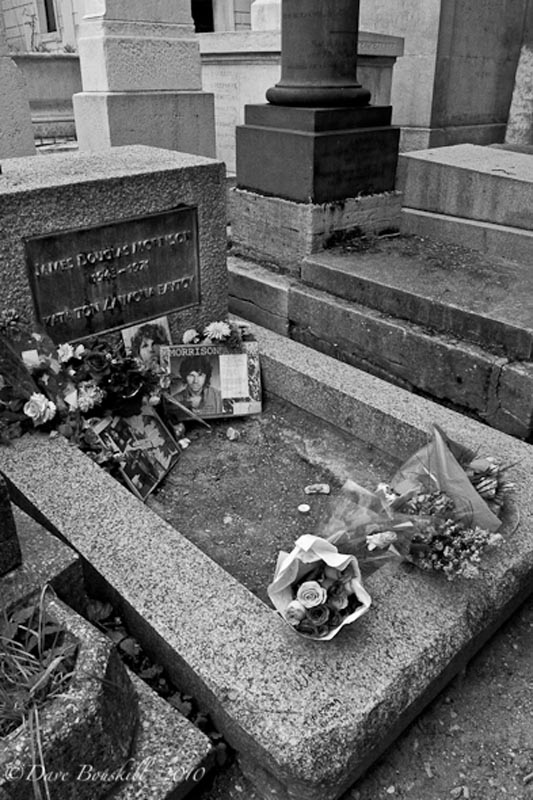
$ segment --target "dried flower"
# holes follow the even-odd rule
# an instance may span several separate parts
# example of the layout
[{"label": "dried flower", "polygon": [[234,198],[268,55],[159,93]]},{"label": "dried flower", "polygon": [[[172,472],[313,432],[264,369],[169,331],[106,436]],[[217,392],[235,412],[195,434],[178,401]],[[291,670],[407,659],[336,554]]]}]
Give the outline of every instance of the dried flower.
[{"label": "dried flower", "polygon": [[201,340],[201,336],[199,332],[195,329],[188,329],[183,333],[182,340],[183,344],[198,344]]},{"label": "dried flower", "polygon": [[101,404],[104,398],[104,392],[93,382],[89,381],[87,382],[82,382],[78,387],[78,407],[84,414],[96,406]]},{"label": "dried flower", "polygon": [[223,341],[229,337],[231,333],[231,329],[229,324],[223,321],[216,321],[207,325],[204,331],[204,337],[212,341]]},{"label": "dried flower", "polygon": [[57,357],[60,364],[64,364],[70,360],[74,357],[74,349],[71,344],[67,343],[63,343],[58,346],[57,351]]},{"label": "dried flower", "polygon": [[41,393],[33,393],[30,398],[23,407],[24,414],[32,420],[34,426],[42,425],[52,420],[56,413],[56,405]]}]

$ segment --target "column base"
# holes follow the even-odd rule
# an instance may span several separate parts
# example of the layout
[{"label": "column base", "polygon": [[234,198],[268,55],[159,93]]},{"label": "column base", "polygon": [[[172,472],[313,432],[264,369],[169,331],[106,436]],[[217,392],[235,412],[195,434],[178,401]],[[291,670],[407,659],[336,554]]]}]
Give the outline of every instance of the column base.
[{"label": "column base", "polygon": [[332,87],[326,86],[285,86],[280,83],[266,90],[266,98],[270,103],[284,106],[305,107],[363,107],[369,104],[371,97],[371,92],[361,86]]},{"label": "column base", "polygon": [[80,151],[99,152],[110,147],[140,144],[214,158],[216,154],[215,148],[214,95],[202,92],[81,92],[73,96],[77,135]]},{"label": "column base", "polygon": [[387,231],[399,229],[401,216],[402,196],[398,191],[367,196],[345,198],[343,203],[305,204],[234,188],[229,192],[229,217],[231,221],[232,240],[236,252],[256,260],[269,262],[288,269],[294,274],[299,274],[299,264],[304,257],[324,249],[335,235],[359,232],[377,234]]},{"label": "column base", "polygon": [[390,106],[376,106],[336,108],[313,108],[264,105],[245,107],[245,124],[237,127],[237,187],[304,203],[325,203],[361,195],[393,191],[398,151],[399,129],[390,125],[392,111]]}]

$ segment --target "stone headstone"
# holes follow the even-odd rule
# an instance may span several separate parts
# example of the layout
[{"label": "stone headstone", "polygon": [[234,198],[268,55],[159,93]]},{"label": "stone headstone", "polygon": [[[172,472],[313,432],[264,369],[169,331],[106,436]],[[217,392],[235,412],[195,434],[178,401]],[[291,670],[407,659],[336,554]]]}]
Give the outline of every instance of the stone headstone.
[{"label": "stone headstone", "polygon": [[21,74],[8,51],[3,14],[0,7],[0,158],[4,158],[35,154],[35,148],[29,103],[26,92],[26,87]]},{"label": "stone headstone", "polygon": [[117,329],[165,314],[176,333],[227,317],[225,172],[223,163],[165,149],[133,146],[114,148],[100,154],[60,153],[37,159],[9,159],[4,163],[0,187],[0,229],[4,232],[0,252],[0,313],[12,308],[20,317],[21,326],[31,331],[43,328],[55,344]]},{"label": "stone headstone", "polygon": [[255,31],[264,30],[280,30],[281,26],[281,0],[254,0],[251,9],[251,29]]},{"label": "stone headstone", "polygon": [[78,41],[83,91],[73,98],[79,146],[81,151],[98,151],[116,145],[143,144],[208,156],[215,156],[214,100],[212,95],[202,92],[200,54],[191,14],[190,0],[85,0],[85,13],[80,26]]},{"label": "stone headstone", "polygon": [[0,577],[13,570],[22,563],[22,556],[8,490],[4,477],[0,473]]}]

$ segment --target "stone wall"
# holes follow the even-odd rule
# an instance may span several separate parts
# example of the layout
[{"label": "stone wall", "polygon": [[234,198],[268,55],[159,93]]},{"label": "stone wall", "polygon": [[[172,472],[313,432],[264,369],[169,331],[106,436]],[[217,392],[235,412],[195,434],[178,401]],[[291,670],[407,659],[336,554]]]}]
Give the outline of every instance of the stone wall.
[{"label": "stone wall", "polygon": [[360,0],[360,23],[363,29],[405,37],[404,55],[395,68],[392,94],[393,122],[402,128],[401,150],[411,150],[468,142],[483,144],[503,141],[508,112],[513,90],[515,72],[521,46],[524,15],[527,0],[517,0],[513,3],[502,3],[497,0],[454,0],[448,3],[441,0]]}]

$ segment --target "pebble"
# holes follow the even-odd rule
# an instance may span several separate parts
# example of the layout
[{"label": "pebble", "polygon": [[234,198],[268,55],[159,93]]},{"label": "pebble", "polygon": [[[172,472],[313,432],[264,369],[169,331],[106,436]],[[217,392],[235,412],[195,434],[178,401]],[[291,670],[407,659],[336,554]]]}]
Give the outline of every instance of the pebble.
[{"label": "pebble", "polygon": [[300,504],[298,507],[298,511],[303,514],[308,514],[311,510],[309,505],[307,504]]},{"label": "pebble", "polygon": [[304,489],[305,494],[330,494],[330,488],[329,484],[325,483],[319,483],[306,486]]}]

